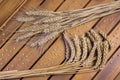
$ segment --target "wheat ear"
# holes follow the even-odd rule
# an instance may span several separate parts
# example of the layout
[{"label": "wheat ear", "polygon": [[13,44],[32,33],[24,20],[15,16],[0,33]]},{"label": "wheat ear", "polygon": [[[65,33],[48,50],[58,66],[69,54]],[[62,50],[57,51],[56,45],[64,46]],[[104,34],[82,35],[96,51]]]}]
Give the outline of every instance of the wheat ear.
[{"label": "wheat ear", "polygon": [[101,48],[102,42],[98,42],[97,47],[97,59],[93,68],[94,69],[100,68],[98,67],[101,65],[102,59],[103,55],[102,57],[103,54]]},{"label": "wheat ear", "polygon": [[94,58],[95,52],[97,48],[97,42],[94,42],[94,44],[92,50],[91,50],[89,55],[87,59],[81,64],[84,66],[92,66],[93,65],[93,61],[97,58]]},{"label": "wheat ear", "polygon": [[32,25],[27,27],[23,29],[18,30],[17,32],[21,32],[19,33],[24,32],[22,33],[27,32],[32,32],[39,31],[44,32],[42,31],[50,26],[46,24],[42,25]]},{"label": "wheat ear", "polygon": [[74,62],[75,61],[79,61],[81,58],[81,53],[82,55],[81,50],[79,43],[79,39],[77,35],[75,35],[73,39],[73,40],[75,47],[76,54]]},{"label": "wheat ear", "polygon": [[100,67],[101,68],[103,68],[105,65],[107,61],[107,55],[109,52],[109,45],[108,41],[104,41],[103,44],[104,47],[103,52],[103,58],[102,63]]},{"label": "wheat ear", "polygon": [[86,38],[83,34],[81,41],[82,41],[82,53],[83,51],[82,56],[80,61],[83,62],[85,59],[86,61],[88,51],[87,47],[87,43]]},{"label": "wheat ear", "polygon": [[19,17],[15,19],[18,21],[25,22],[27,22],[35,20],[35,17]]},{"label": "wheat ear", "polygon": [[65,58],[64,62],[68,61],[68,60],[70,57],[70,51],[68,42],[65,36],[63,34],[63,38],[65,46]]},{"label": "wheat ear", "polygon": [[67,62],[67,63],[71,63],[74,59],[75,55],[75,50],[74,45],[70,38],[68,37],[66,32],[64,32],[63,35],[67,41],[69,45],[70,49],[70,53],[71,55],[68,61]]}]

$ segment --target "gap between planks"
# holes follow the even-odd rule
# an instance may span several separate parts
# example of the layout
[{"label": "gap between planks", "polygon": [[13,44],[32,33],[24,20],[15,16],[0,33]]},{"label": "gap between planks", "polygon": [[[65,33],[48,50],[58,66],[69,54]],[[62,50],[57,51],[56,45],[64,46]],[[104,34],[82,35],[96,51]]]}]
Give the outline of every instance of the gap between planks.
[{"label": "gap between planks", "polygon": [[[2,30],[9,20],[15,15],[15,13],[17,13],[19,9],[27,2],[27,0],[22,0],[20,1],[20,0],[15,1],[19,3],[15,3],[14,1],[10,1],[10,0],[4,0],[4,1],[2,1],[2,3],[0,5],[1,6],[1,10],[4,9],[2,12],[3,14],[2,13],[0,18],[0,28]],[[13,2],[14,2],[14,5],[11,5],[11,4],[13,4]],[[9,6],[9,10],[7,10]],[[10,10],[11,8],[12,10]],[[5,14],[6,16],[4,16]],[[18,1],[19,1],[19,2]],[[11,6],[10,5],[11,5]],[[8,14],[9,13],[9,14]]]},{"label": "gap between planks", "polygon": [[[119,47],[120,42],[118,38],[120,35],[119,36],[120,26],[120,22],[117,26],[116,28],[115,26],[115,28],[111,33],[109,36],[109,37],[115,45],[114,47],[110,52],[108,56],[108,59],[112,54],[113,56],[114,51]],[[78,80],[82,78],[83,77],[84,77],[86,78],[83,80],[88,80],[93,78],[93,76],[98,72],[89,74],[78,75],[80,74],[76,75],[77,76],[72,79],[73,80]],[[84,76],[89,76],[87,77]],[[95,80],[97,80],[96,78]],[[106,69],[107,69],[107,68],[106,67]],[[108,70],[109,72],[109,69]],[[104,71],[104,70],[103,69],[103,71]],[[101,70],[101,72],[102,72],[102,71]],[[99,75],[99,74],[98,73],[98,75]],[[107,75],[107,74],[106,73],[106,75]]]},{"label": "gap between planks", "polygon": [[119,58],[120,54],[119,55],[120,51],[120,47],[118,47],[114,53],[113,51],[114,54],[113,55],[108,62],[105,67],[93,80],[109,80],[107,79],[111,80],[115,80],[114,79],[116,76],[120,71],[120,67],[118,66],[120,66],[119,62],[120,60],[120,56]]},{"label": "gap between planks", "polygon": [[[15,20],[11,20],[5,25],[7,26],[4,26],[3,30],[0,35],[0,49],[4,46],[11,37],[15,34],[16,30],[18,30],[24,23],[19,22]],[[31,0],[28,0],[26,4],[25,2],[25,5],[20,9],[19,13],[18,13],[14,16],[20,16],[21,15],[22,17],[21,13],[25,13],[24,12],[32,9],[38,7],[36,5],[40,6],[39,5],[39,3],[40,3],[44,0],[33,0],[35,1]],[[38,1],[39,1],[39,2],[38,3]],[[31,6],[32,6],[32,7],[31,8]],[[12,19],[13,19],[13,18],[12,17]]]},{"label": "gap between planks", "polygon": [[115,80],[119,80],[120,78],[120,71],[118,74],[114,79]]},{"label": "gap between planks", "polygon": [[[41,79],[40,77],[39,79]],[[44,57],[44,56],[43,55],[43,57]],[[44,62],[45,62],[45,61],[44,60]],[[38,64],[39,64],[39,63],[38,62]],[[41,66],[42,66],[42,65],[41,64]],[[36,66],[36,68],[37,68],[37,67]],[[33,79],[34,79],[34,78],[33,77]]]},{"label": "gap between planks", "polygon": [[[50,0],[47,0],[46,5],[43,4],[43,5],[40,5],[45,8],[46,5],[48,5],[49,2],[50,2]],[[56,4],[56,6],[54,5],[56,7],[57,5],[59,5],[60,2],[62,2],[62,0],[58,2],[57,0],[58,3]],[[12,42],[14,39],[12,39]],[[53,9],[54,7],[52,7]],[[16,38],[15,36],[14,38]],[[8,43],[10,40],[9,40]],[[17,46],[17,45],[14,45]],[[55,2],[55,0],[54,1]],[[16,44],[17,44],[17,43]],[[7,44],[6,44],[7,45]],[[7,47],[8,47],[8,46]],[[5,48],[4,49],[5,49]]]},{"label": "gap between planks", "polygon": [[[12,40],[11,39],[6,43],[7,44],[7,46],[6,45],[2,47],[0,50],[2,51],[0,51],[0,56],[1,58],[5,58],[6,57],[8,58],[8,60],[3,60],[1,61],[2,64],[2,61],[4,61],[4,64],[3,64],[0,66],[0,69],[2,69],[6,63],[9,62],[10,59],[12,59],[12,58],[15,55],[15,53],[17,53],[16,50],[19,51],[19,49],[21,49],[22,48],[22,44],[21,47],[19,49],[16,48],[19,47],[19,46],[21,43],[17,44],[14,41],[15,40],[15,37],[17,37],[17,36],[15,36],[16,34],[15,35],[13,34],[14,36],[11,37],[14,37]],[[23,6],[22,10],[25,10],[26,9],[28,10],[28,9],[32,9],[29,7],[29,5],[32,5],[32,8],[36,8],[37,6],[39,6],[39,3],[41,3],[42,2],[42,0],[34,0],[34,1],[28,1],[25,6]],[[18,27],[18,28],[21,27],[23,23],[21,24],[21,23],[15,21],[11,21],[11,23],[8,24],[7,26],[9,26],[10,27],[9,25],[11,25],[11,29],[13,25],[12,24],[15,24],[16,23],[16,24],[19,24],[20,26],[17,26],[17,25],[15,27]],[[8,52],[5,51],[6,49],[11,50],[12,52],[9,52],[9,54],[5,54],[5,53],[8,53]],[[14,45],[14,43],[15,43],[15,47],[11,45]],[[4,54],[3,56],[1,54]],[[40,2],[38,3],[38,1]],[[32,4],[34,4],[33,6]],[[26,24],[24,24],[25,26]],[[12,48],[10,48],[12,46]],[[14,50],[13,52],[12,50]],[[10,56],[9,54],[11,54]],[[37,4],[36,1],[37,1]],[[15,53],[14,52],[15,51]],[[35,2],[35,3],[34,2]],[[14,30],[13,30],[14,31]],[[24,43],[25,44],[25,43]],[[5,55],[5,56],[4,56]]]}]

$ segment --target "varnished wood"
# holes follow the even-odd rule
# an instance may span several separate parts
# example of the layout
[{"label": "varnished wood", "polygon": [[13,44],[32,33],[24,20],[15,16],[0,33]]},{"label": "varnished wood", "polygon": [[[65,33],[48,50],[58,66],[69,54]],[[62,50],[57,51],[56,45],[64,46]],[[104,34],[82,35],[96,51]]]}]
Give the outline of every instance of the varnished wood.
[{"label": "varnished wood", "polygon": [[120,72],[115,78],[114,80],[119,80],[120,78]]},{"label": "varnished wood", "polygon": [[[61,42],[61,38],[55,42],[52,46],[45,54],[38,62],[35,66],[34,68],[45,67],[47,65],[51,66],[60,64],[64,59],[64,51],[63,46],[64,48],[63,42]],[[74,35],[75,33],[81,35],[90,29],[95,23],[96,22],[97,22],[97,20],[92,22],[88,24],[83,25],[85,26],[82,25],[78,28],[75,29],[75,28],[70,31],[72,32],[68,32]],[[59,79],[57,75],[55,80],[59,80],[58,79],[62,80],[66,80],[70,78],[72,76],[68,75],[66,76],[62,76],[60,77],[59,75]],[[53,61],[56,63],[51,63],[53,62],[49,60],[54,60]],[[41,79],[41,77],[38,78],[38,76],[36,79]],[[53,55],[52,59],[50,58],[52,57],[48,57]],[[60,49],[56,48],[58,47],[62,48]],[[58,60],[57,57],[58,57],[60,58]],[[90,3],[93,4],[93,3],[94,2]],[[73,2],[72,4],[74,5]],[[43,63],[46,62],[48,63]],[[62,56],[60,57],[58,56]],[[36,78],[32,78],[34,79]],[[43,77],[42,79],[44,79]]]},{"label": "varnished wood", "polygon": [[[118,49],[117,50],[109,61],[105,67],[94,79],[95,80],[109,80],[107,79],[112,80],[113,80],[120,71],[120,62],[119,64],[120,59],[119,54],[120,56],[120,48]],[[120,28],[120,25],[118,25],[119,26]],[[118,29],[118,28],[117,27],[117,29]],[[107,75],[106,76],[106,74],[107,74]]]},{"label": "varnished wood", "polygon": [[[1,48],[0,54],[4,54],[4,55],[0,55],[1,58],[1,60],[0,59],[2,65],[0,67],[1,70],[7,64],[7,62],[9,62],[10,59],[12,59],[13,56],[16,54],[23,45],[26,44],[24,42],[20,42],[20,43],[16,44],[16,42],[14,41],[17,36],[17,34],[14,35],[13,38],[10,39],[6,44],[4,47]],[[11,23],[8,23],[11,24],[11,27],[8,25],[10,27],[10,30],[12,28],[13,24],[16,24],[16,26],[13,27],[21,27],[17,25],[21,25],[22,24],[16,21],[14,22],[13,21]],[[28,5],[33,4],[34,1],[31,1],[27,3],[26,7],[25,7],[26,9],[31,9]],[[32,7],[37,7],[39,5],[39,3],[36,3],[36,5],[35,4]],[[41,3],[41,0],[36,0],[39,1]],[[7,59],[5,59],[4,57],[7,57]],[[5,53],[9,53],[9,54],[5,54]],[[24,25],[27,25],[27,24],[24,24]],[[15,44],[14,47],[13,44]],[[5,34],[6,32],[4,32]],[[13,47],[11,47],[12,45]],[[8,51],[8,52],[5,51]],[[7,36],[5,35],[5,36]],[[14,37],[14,36],[16,36]],[[9,54],[11,54],[9,55]],[[27,6],[28,6],[28,7]],[[23,9],[24,10],[24,9]],[[14,30],[13,30],[14,31]],[[5,60],[4,59],[5,59]]]},{"label": "varnished wood", "polygon": [[11,18],[23,5],[27,0],[3,0],[2,2],[1,0],[0,7],[1,12],[2,10],[0,17],[0,29],[2,29]]},{"label": "varnished wood", "polygon": [[[61,36],[53,43],[54,39],[50,41],[46,44],[43,46],[39,48],[30,48],[29,45],[35,38],[28,40],[23,41],[16,43],[14,42],[18,34],[14,33],[17,29],[26,27],[27,24],[21,23],[14,20],[10,20],[0,35],[0,43],[1,47],[0,52],[0,69],[5,70],[20,70],[35,69],[57,65],[58,65],[64,60],[64,56],[65,50],[63,42]],[[120,24],[118,23],[120,19],[120,12],[113,14],[105,17],[100,20],[98,19],[94,20],[82,25],[75,28],[71,29],[67,31],[70,35],[71,37],[75,34],[79,35],[80,36],[95,26],[94,29],[97,31],[101,30],[107,33],[109,33],[109,37],[115,45],[113,49],[111,51],[108,56],[108,58],[112,56],[111,55],[115,54],[110,60],[107,64],[105,68],[100,73],[96,72],[80,74],[76,74],[73,78],[72,75],[65,75],[53,76],[50,78],[49,79],[50,76],[40,77],[27,78],[23,78],[23,80],[47,80],[47,79],[52,80],[70,80],[68,79],[77,80],[89,80],[93,79],[98,80],[104,79],[102,80],[112,79],[119,73],[119,69],[114,73],[111,69],[109,75],[106,74],[112,66],[115,71],[119,65],[117,61],[117,57],[113,57],[115,56],[119,53],[118,52],[114,53],[114,51],[118,48],[120,44],[119,40]],[[39,8],[45,10],[54,10],[58,9],[57,11],[71,10],[78,9],[84,7],[88,3],[87,7],[103,3],[107,3],[112,1],[114,0],[104,0],[100,1],[92,0],[91,1],[87,0],[82,1],[80,0],[57,0],[59,1],[53,0],[47,0],[41,4]],[[28,2],[19,10],[23,12],[27,10],[33,9],[37,7],[38,9],[39,4],[44,0],[28,0]],[[112,61],[118,66],[115,67],[109,63]],[[18,12],[16,16],[22,15]],[[103,73],[105,77],[106,76],[107,77],[103,78]],[[95,74],[98,73],[98,74],[96,77]],[[5,35],[2,34],[5,33]],[[111,76],[111,78],[108,77]],[[3,40],[4,38],[4,42]]]}]

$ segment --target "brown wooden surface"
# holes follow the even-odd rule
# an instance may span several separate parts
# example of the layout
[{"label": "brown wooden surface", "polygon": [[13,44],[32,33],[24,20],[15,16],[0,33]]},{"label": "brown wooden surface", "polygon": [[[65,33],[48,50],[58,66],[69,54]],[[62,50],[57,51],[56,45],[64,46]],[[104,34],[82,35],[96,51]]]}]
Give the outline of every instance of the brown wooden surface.
[{"label": "brown wooden surface", "polygon": [[120,73],[119,73],[114,80],[120,80]]},{"label": "brown wooden surface", "polygon": [[[11,18],[21,7],[26,1],[27,0],[1,0],[0,3],[0,8],[1,12],[0,19],[0,29],[2,29],[6,24],[9,20],[10,18],[11,20]],[[13,4],[14,4],[14,5],[13,6]]]},{"label": "brown wooden surface", "polygon": [[[61,35],[57,38],[49,41],[49,42],[42,46],[38,48],[30,48],[29,45],[34,39],[34,38],[16,43],[15,40],[15,38],[19,35],[14,32],[17,30],[26,27],[28,24],[15,21],[16,20],[11,19],[0,33],[0,69],[1,71],[10,70],[18,70],[35,69],[52,66],[61,64],[64,59],[65,48],[64,47],[63,41],[61,37]],[[119,60],[120,62],[120,55],[119,57],[120,51],[120,12],[119,12],[104,17],[99,19],[96,19],[82,25],[75,28],[73,28],[67,31],[70,35],[70,36],[74,36],[72,35],[76,34],[80,36],[89,30],[92,29],[97,30],[95,31],[101,30],[107,33],[109,37],[114,45],[114,46],[108,55],[108,58],[109,60],[107,64],[103,70],[99,72],[95,72],[80,74],[68,75],[48,76],[40,77],[22,78],[22,80],[112,80],[117,76],[120,71],[120,65]],[[91,6],[110,2],[114,0],[27,0],[27,1],[17,13],[15,16],[19,16],[24,14],[24,12],[32,9],[36,9],[38,8],[42,10],[46,10],[59,11],[71,10],[78,9]],[[4,15],[8,16],[8,12]],[[1,5],[3,3],[0,3],[0,7]],[[1,17],[0,20],[1,21],[2,21]],[[118,80],[120,79],[118,79],[116,78]]]}]

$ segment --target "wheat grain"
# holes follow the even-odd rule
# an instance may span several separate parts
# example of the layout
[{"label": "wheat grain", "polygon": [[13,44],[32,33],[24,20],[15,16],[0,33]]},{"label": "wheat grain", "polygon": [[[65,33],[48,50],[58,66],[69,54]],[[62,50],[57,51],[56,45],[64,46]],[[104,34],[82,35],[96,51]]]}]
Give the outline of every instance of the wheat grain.
[{"label": "wheat grain", "polygon": [[65,58],[64,62],[68,61],[68,60],[70,57],[69,53],[70,55],[70,51],[67,39],[64,37],[64,34],[63,36],[64,43],[65,45]]},{"label": "wheat grain", "polygon": [[89,56],[88,54],[88,58],[81,64],[84,66],[89,66],[93,65],[93,61],[96,59],[94,57],[97,46],[97,42],[94,42],[94,44],[92,50],[91,49]]},{"label": "wheat grain", "polygon": [[96,42],[97,41],[102,41],[102,40],[99,34],[92,29],[91,28],[90,32],[93,36]]},{"label": "wheat grain", "polygon": [[31,47],[35,47],[36,45],[40,46],[44,44],[51,39],[56,37],[59,33],[60,32],[50,32],[52,33],[48,33],[47,35],[40,37],[40,39],[39,39],[35,42],[30,45]]},{"label": "wheat grain", "polygon": [[75,61],[79,61],[81,58],[81,49],[79,45],[79,39],[77,35],[75,35],[73,39],[73,40],[75,47],[76,54],[74,62]]},{"label": "wheat grain", "polygon": [[32,32],[39,31],[44,32],[42,31],[50,26],[47,24],[43,24],[45,25],[32,25],[23,29],[18,30],[17,32],[21,32],[19,33],[24,32]]},{"label": "wheat grain", "polygon": [[35,21],[34,24],[38,24],[47,23],[51,23],[56,22],[62,19],[64,17],[60,16],[57,16],[53,17],[46,17],[40,20]]},{"label": "wheat grain", "polygon": [[92,42],[95,42],[95,40],[93,36],[93,34],[92,36],[90,32],[87,32],[87,36],[89,37]]},{"label": "wheat grain", "polygon": [[[39,10],[31,11],[26,12],[26,14],[28,17],[32,17],[31,16],[35,18],[34,22],[33,20],[33,25],[42,25],[46,24],[50,26],[46,28],[42,31],[46,32],[44,34],[48,33],[52,31],[56,31],[61,30],[61,32],[68,29],[75,27],[78,25],[82,24],[96,18],[99,18],[109,14],[113,14],[112,13],[120,11],[120,1],[116,1],[114,2],[102,5],[94,6],[89,8],[81,9],[70,11],[57,12],[51,11],[43,11]],[[96,38],[97,39],[101,40],[100,39],[97,34],[94,34],[96,32],[92,31],[90,32],[92,33],[95,35],[91,36],[91,34],[88,34],[89,38],[90,36],[91,41],[95,41]],[[55,27],[52,25],[55,25],[55,23],[59,23],[60,25]],[[24,19],[22,20],[26,21],[28,20]],[[94,39],[93,36],[97,37]],[[35,30],[32,31],[37,31],[36,30],[35,28],[34,28]],[[30,28],[31,32],[32,30]],[[52,26],[54,27],[51,27]],[[22,33],[22,30],[21,31]]]},{"label": "wheat grain", "polygon": [[75,50],[73,42],[71,41],[69,37],[68,37],[66,32],[64,32],[63,35],[68,42],[68,43],[70,47],[70,53],[71,55],[68,61],[67,62],[67,63],[71,63],[74,59],[75,55]]},{"label": "wheat grain", "polygon": [[42,31],[39,31],[35,32],[30,32],[20,36],[16,38],[16,42],[17,42],[24,39],[29,38],[41,32]]},{"label": "wheat grain", "polygon": [[95,63],[94,67],[91,68],[95,69],[99,68],[99,67],[101,64],[102,58],[102,54],[103,54],[101,50],[101,48],[102,42],[98,42],[97,47],[97,59]]},{"label": "wheat grain", "polygon": [[90,52],[92,48],[92,44],[89,38],[87,36],[86,39],[88,50],[88,52]]},{"label": "wheat grain", "polygon": [[104,48],[103,53],[103,58],[102,63],[100,67],[101,68],[103,68],[104,67],[106,63],[108,58],[107,59],[107,55],[109,52],[109,45],[108,41],[104,41],[103,44]]},{"label": "wheat grain", "polygon": [[27,22],[35,20],[35,17],[19,17],[15,19],[18,21],[25,22]]},{"label": "wheat grain", "polygon": [[47,16],[55,16],[53,13],[55,12],[51,11],[43,11],[37,10],[39,11],[35,10],[37,11],[29,11],[25,13],[28,15],[34,15]]},{"label": "wheat grain", "polygon": [[43,22],[47,23],[51,22],[55,22],[62,19],[64,17],[60,16],[55,16],[57,17],[51,17],[47,19],[43,20]]},{"label": "wheat grain", "polygon": [[62,26],[58,23],[53,23],[55,24],[49,25],[49,27],[43,30],[44,33],[53,32],[51,31],[56,31],[62,28],[62,30],[64,26]]},{"label": "wheat grain", "polygon": [[109,45],[109,51],[111,49],[113,45],[109,39],[108,40],[107,33],[106,35],[103,31],[99,31],[99,33],[103,38],[103,39],[108,41]]},{"label": "wheat grain", "polygon": [[82,39],[82,52],[83,50],[82,56],[80,61],[82,62],[82,61],[86,60],[88,51],[87,48],[87,43],[86,38],[83,34],[81,41]]}]

